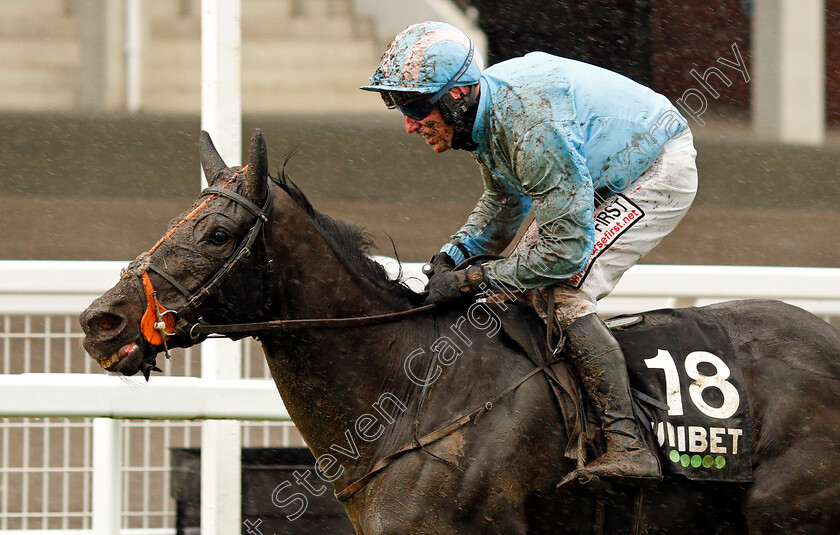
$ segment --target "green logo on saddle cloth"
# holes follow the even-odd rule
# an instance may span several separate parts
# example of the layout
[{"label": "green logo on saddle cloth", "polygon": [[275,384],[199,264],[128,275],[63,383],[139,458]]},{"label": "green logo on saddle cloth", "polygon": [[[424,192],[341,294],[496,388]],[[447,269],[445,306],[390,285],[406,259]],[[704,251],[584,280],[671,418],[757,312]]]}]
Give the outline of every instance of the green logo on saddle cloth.
[{"label": "green logo on saddle cloth", "polygon": [[710,468],[721,469],[726,465],[726,459],[724,456],[720,455],[714,457],[710,455],[701,456],[696,454],[692,456],[685,454],[680,454],[680,452],[676,450],[671,450],[669,453],[669,459],[674,463],[679,463],[684,467],[703,468],[712,469]]}]

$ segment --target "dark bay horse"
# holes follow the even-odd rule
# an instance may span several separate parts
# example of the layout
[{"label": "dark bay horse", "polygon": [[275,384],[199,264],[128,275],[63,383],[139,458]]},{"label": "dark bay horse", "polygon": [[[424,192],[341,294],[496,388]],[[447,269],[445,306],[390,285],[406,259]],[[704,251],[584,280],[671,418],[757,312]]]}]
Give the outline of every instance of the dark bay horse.
[{"label": "dark bay horse", "polygon": [[[227,168],[205,132],[201,138],[201,161],[210,187],[153,248],[128,266],[117,285],[99,298],[81,315],[85,349],[104,369],[128,375],[153,370],[155,355],[169,347],[187,347],[203,340],[196,323],[257,323],[322,318],[351,318],[406,313],[387,322],[358,325],[297,324],[295,328],[253,328],[231,337],[257,333],[271,372],[289,413],[318,460],[316,475],[334,485],[358,534],[591,533],[599,504],[595,493],[577,486],[558,498],[554,487],[576,464],[564,455],[569,436],[547,380],[532,377],[490,405],[487,401],[529,374],[535,367],[518,346],[500,336],[492,317],[473,305],[414,312],[421,298],[398,282],[390,281],[381,267],[365,255],[367,240],[359,229],[317,213],[286,176],[269,180],[265,141],[258,130],[252,138],[248,166]],[[738,301],[700,309],[726,331],[745,381],[751,409],[753,481],[742,484],[698,482],[672,476],[647,491],[637,510],[648,533],[832,533],[840,523],[840,332],[807,312],[779,302]],[[478,407],[482,415],[431,440],[422,440]],[[383,458],[391,464],[376,471]]]}]

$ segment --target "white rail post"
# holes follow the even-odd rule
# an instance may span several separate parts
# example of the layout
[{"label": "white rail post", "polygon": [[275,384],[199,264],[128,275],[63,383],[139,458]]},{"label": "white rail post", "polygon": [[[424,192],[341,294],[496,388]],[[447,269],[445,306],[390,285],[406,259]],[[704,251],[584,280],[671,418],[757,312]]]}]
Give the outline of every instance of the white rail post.
[{"label": "white rail post", "polygon": [[[202,0],[202,17],[201,40],[202,53],[201,76],[202,89],[201,94],[201,127],[211,134],[215,146],[228,166],[241,164],[242,137],[241,100],[241,30],[240,25],[241,5],[239,0]],[[207,184],[202,174],[202,186]]]},{"label": "white rail post", "polygon": [[124,17],[125,29],[125,92],[126,108],[129,113],[136,113],[142,108],[142,73],[143,35],[142,4],[143,0],[125,0],[125,13]]},{"label": "white rail post", "polygon": [[825,0],[763,0],[753,3],[752,31],[753,65],[754,80],[751,84],[753,130],[763,138],[790,143],[822,146],[825,136]]},{"label": "white rail post", "polygon": [[[239,0],[202,0],[202,75],[202,128],[210,133],[220,154],[228,165],[241,164],[241,4]],[[241,532],[241,429],[238,421],[207,420],[202,425],[201,470],[201,531],[203,535],[225,535]],[[241,379],[241,345],[225,340],[209,340],[202,345],[202,377],[216,379]],[[202,185],[207,183],[202,175]]]},{"label": "white rail post", "polygon": [[122,93],[121,95],[123,59],[120,55],[120,42],[123,26],[120,21],[123,5],[120,0],[81,0],[75,3],[79,6],[80,42],[80,68],[79,105],[86,110],[113,110],[122,105]]},{"label": "white rail post", "polygon": [[122,426],[120,420],[108,418],[93,418],[92,461],[93,476],[92,483],[92,526],[94,535],[111,535],[118,534],[121,528],[122,496]]}]

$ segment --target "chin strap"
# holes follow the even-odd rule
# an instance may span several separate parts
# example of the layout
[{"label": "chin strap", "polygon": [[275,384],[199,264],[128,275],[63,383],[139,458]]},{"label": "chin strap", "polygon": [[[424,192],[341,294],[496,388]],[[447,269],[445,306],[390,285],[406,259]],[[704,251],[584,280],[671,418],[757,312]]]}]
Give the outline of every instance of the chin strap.
[{"label": "chin strap", "polygon": [[452,148],[457,150],[474,151],[478,148],[478,144],[472,138],[472,122],[469,127],[460,127],[456,124],[455,132],[453,137]]},{"label": "chin strap", "polygon": [[454,124],[455,127],[453,137],[452,148],[460,150],[475,151],[479,145],[472,139],[472,133],[477,113],[478,101],[474,95],[475,88],[471,92],[463,94],[461,99],[456,99],[449,94],[445,95],[438,104],[442,117],[447,124]]}]

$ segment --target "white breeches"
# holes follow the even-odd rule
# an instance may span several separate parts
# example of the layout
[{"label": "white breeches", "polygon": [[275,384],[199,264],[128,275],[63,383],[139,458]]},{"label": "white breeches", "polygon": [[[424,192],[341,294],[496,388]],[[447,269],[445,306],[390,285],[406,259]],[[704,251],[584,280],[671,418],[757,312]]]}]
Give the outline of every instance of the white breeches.
[{"label": "white breeches", "polygon": [[[565,327],[578,318],[597,311],[596,302],[611,292],[625,272],[675,228],[691,206],[697,190],[698,175],[695,162],[696,152],[691,131],[687,129],[665,143],[662,150],[651,166],[623,191],[605,199],[596,208],[595,243],[592,254],[583,271],[568,281],[539,291],[544,294],[550,290],[554,292],[555,314],[561,326]],[[528,247],[538,236],[538,226],[533,221],[516,247]],[[538,311],[544,316],[544,312],[537,306]]]}]

